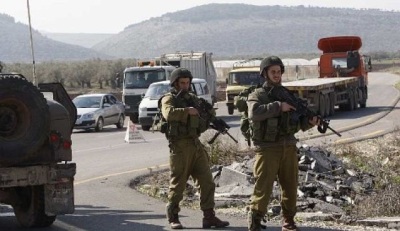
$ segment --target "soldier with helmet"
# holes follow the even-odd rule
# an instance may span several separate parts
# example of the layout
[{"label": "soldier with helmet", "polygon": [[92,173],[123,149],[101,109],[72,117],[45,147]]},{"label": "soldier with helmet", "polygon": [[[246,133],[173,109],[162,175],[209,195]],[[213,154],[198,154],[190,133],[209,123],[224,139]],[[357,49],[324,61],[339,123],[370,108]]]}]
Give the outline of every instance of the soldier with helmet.
[{"label": "soldier with helmet", "polygon": [[[207,130],[210,121],[205,118],[200,118],[198,110],[192,104],[198,100],[196,95],[190,91],[191,82],[193,77],[190,71],[184,68],[177,68],[171,74],[170,83],[173,88],[172,91],[164,95],[161,100],[161,111],[162,115],[166,121],[166,128],[164,132],[169,142],[170,152],[170,181],[168,199],[166,210],[167,219],[172,229],[182,229],[183,227],[179,220],[178,214],[180,210],[179,203],[183,198],[183,194],[190,175],[200,188],[200,207],[203,212],[202,228],[209,228],[214,227],[218,228],[228,226],[230,222],[222,221],[215,216],[214,208],[215,204],[214,199],[215,186],[209,165],[209,158],[205,148],[199,140],[201,133]],[[217,119],[213,116],[214,121]]]},{"label": "soldier with helmet", "polygon": [[282,76],[285,70],[282,60],[276,56],[271,56],[262,60],[260,67],[260,76],[266,80],[262,87],[257,89],[249,95],[247,103],[248,105],[248,114],[252,131],[251,138],[255,147],[256,157],[253,169],[256,181],[250,204],[250,209],[248,215],[248,227],[249,231],[258,231],[262,229],[261,221],[265,215],[273,188],[274,181],[277,179],[281,187],[281,202],[283,222],[282,231],[297,230],[294,218],[296,211],[298,176],[297,140],[294,135],[300,130],[304,131],[318,124],[319,122],[317,117],[309,118],[301,118],[299,123],[294,124],[290,121],[291,113],[295,108],[285,102],[276,101],[272,96],[268,94],[270,89],[275,86],[281,86]]}]

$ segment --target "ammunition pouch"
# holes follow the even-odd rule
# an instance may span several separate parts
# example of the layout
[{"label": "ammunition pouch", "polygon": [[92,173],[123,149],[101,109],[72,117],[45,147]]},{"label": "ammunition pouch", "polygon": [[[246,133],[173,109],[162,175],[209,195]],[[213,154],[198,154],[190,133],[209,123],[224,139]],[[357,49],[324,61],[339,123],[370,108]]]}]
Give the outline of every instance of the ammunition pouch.
[{"label": "ammunition pouch", "polygon": [[279,118],[269,118],[269,119],[259,122],[252,122],[252,126],[253,130],[252,139],[256,141],[273,142],[277,140],[279,133]]}]

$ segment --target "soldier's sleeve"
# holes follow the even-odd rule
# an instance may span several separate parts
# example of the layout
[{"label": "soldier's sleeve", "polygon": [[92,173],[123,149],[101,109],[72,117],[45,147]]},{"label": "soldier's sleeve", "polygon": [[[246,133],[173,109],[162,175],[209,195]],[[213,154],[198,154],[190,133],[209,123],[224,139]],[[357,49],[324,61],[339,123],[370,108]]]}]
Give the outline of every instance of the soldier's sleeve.
[{"label": "soldier's sleeve", "polygon": [[167,121],[167,122],[176,121],[184,123],[188,122],[187,121],[188,115],[188,111],[183,108],[176,108],[173,103],[173,97],[172,95],[168,95],[164,97],[163,98],[161,104],[162,105],[161,110],[161,112],[163,116]]},{"label": "soldier's sleeve", "polygon": [[270,118],[277,117],[281,115],[281,102],[277,101],[265,104],[262,104],[259,98],[259,93],[256,91],[249,95],[247,103],[248,107],[248,114],[250,119],[254,121],[262,121],[268,118]]}]

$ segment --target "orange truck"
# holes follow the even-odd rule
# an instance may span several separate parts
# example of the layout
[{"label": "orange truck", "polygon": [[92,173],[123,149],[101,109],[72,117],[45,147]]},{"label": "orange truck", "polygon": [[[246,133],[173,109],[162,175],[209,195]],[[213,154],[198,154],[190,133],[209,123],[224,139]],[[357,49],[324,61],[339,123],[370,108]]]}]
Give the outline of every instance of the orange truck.
[{"label": "orange truck", "polygon": [[334,37],[321,38],[318,43],[318,47],[322,52],[318,65],[319,67],[319,74],[318,78],[307,78],[303,80],[284,82],[283,85],[299,97],[308,100],[308,106],[323,117],[329,116],[334,114],[336,105],[341,110],[346,110],[350,111],[359,108],[365,108],[368,97],[368,73],[371,69],[371,61],[370,57],[360,53],[360,49],[362,45],[362,41],[360,37],[356,36],[338,36]]}]

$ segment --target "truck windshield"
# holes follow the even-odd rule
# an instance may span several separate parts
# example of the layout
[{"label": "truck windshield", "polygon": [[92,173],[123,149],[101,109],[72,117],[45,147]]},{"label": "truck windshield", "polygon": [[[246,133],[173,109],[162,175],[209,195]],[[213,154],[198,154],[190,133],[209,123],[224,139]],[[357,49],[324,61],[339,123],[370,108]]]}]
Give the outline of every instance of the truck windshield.
[{"label": "truck windshield", "polygon": [[148,88],[151,83],[166,80],[165,72],[162,68],[158,70],[153,70],[133,71],[125,72],[124,82],[124,86],[126,89],[143,88]]},{"label": "truck windshield", "polygon": [[345,58],[332,58],[332,67],[335,68],[347,68],[347,59]]},{"label": "truck windshield", "polygon": [[237,72],[235,73],[230,73],[229,80],[229,82],[232,84],[243,85],[252,85],[263,84],[264,80],[264,78],[261,78],[259,73],[257,72]]},{"label": "truck windshield", "polygon": [[146,92],[144,98],[159,99],[161,96],[170,91],[171,87],[170,88],[169,84],[154,84],[156,85],[151,85]]}]

